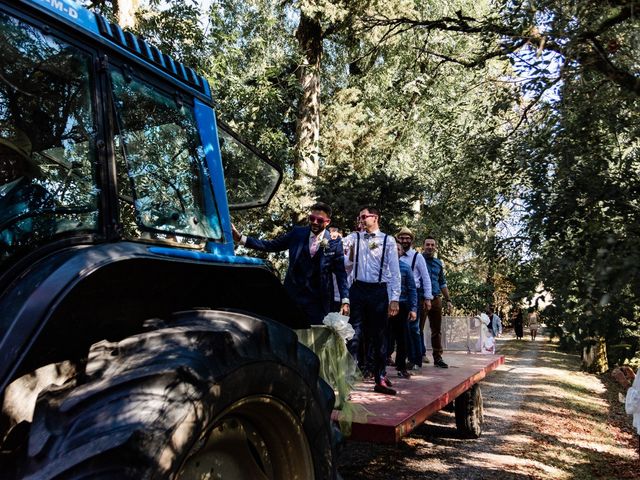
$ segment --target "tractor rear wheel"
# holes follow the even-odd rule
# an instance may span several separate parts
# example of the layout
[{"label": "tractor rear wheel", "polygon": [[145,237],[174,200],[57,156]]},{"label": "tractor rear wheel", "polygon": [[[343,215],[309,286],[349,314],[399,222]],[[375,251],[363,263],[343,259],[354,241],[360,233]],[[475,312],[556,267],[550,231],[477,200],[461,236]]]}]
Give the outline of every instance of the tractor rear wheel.
[{"label": "tractor rear wheel", "polygon": [[235,479],[335,479],[335,473],[330,415],[334,400],[333,392],[318,376],[318,360],[312,352],[298,343],[294,332],[274,322],[234,312],[200,310],[177,313],[165,323],[154,321],[154,329],[114,343],[100,342],[92,346],[83,379],[44,391],[38,400],[30,433],[27,458],[19,477],[32,480],[67,479]]}]

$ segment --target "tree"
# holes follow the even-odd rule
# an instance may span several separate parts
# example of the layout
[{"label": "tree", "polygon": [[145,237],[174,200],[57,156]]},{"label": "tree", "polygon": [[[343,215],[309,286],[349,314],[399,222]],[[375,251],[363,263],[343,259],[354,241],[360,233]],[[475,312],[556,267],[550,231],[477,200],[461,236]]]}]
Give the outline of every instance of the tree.
[{"label": "tree", "polygon": [[529,173],[532,188],[528,197],[532,212],[529,225],[541,277],[546,287],[551,289],[556,303],[555,316],[550,320],[562,334],[578,343],[601,337],[608,346],[627,344],[609,359],[614,363],[632,355],[638,348],[638,327],[640,323],[637,307],[640,303],[638,274],[640,269],[638,250],[640,245],[639,212],[634,200],[640,190],[640,178],[637,173],[639,152],[637,140],[640,134],[640,118],[637,113],[639,98],[634,94],[587,75],[567,80],[561,91],[562,95],[554,111],[523,140],[522,147],[532,158]]}]

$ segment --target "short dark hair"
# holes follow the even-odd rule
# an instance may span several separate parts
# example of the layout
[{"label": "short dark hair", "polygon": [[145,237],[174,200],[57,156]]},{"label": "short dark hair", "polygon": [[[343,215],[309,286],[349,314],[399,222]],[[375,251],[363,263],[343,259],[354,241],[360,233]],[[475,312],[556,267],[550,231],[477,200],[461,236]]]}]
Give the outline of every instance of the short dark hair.
[{"label": "short dark hair", "polygon": [[380,211],[377,207],[373,206],[364,206],[359,209],[359,212],[361,212],[366,209],[367,211],[368,209],[369,213],[376,215],[379,217],[380,217]]},{"label": "short dark hair", "polygon": [[424,240],[425,241],[430,239],[437,243],[437,240],[435,236],[431,235],[427,235]]},{"label": "short dark hair", "polygon": [[328,204],[321,202],[315,202],[310,208],[313,212],[313,210],[322,211],[326,213],[328,217],[332,217],[332,209]]}]

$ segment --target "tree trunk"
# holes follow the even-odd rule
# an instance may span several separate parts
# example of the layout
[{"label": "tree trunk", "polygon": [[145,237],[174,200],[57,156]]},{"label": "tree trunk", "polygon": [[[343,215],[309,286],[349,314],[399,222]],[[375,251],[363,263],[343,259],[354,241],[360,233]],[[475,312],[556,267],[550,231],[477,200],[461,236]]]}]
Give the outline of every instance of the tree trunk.
[{"label": "tree trunk", "polygon": [[112,3],[115,15],[118,20],[118,24],[123,28],[134,29],[136,24],[135,13],[138,10],[139,0],[113,0]]},{"label": "tree trunk", "polygon": [[311,185],[318,174],[319,166],[320,112],[320,71],[323,49],[322,28],[318,21],[302,13],[296,33],[296,37],[304,57],[298,76],[302,91],[302,95],[299,103],[297,123],[297,153],[295,175],[296,184],[300,189],[302,206],[308,206],[311,202]]},{"label": "tree trunk", "polygon": [[602,337],[590,337],[585,340],[585,345],[583,346],[582,359],[582,363],[583,369],[591,373],[602,373],[608,371],[608,363],[606,345],[605,339]]}]

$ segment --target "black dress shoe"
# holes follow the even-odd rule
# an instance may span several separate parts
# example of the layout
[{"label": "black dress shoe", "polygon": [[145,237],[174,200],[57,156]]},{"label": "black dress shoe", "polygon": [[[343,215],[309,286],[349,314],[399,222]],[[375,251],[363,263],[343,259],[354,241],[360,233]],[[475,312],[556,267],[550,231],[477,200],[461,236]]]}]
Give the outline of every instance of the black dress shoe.
[{"label": "black dress shoe", "polygon": [[397,373],[398,377],[399,377],[407,379],[411,378],[412,375],[406,370],[399,370]]},{"label": "black dress shoe", "polygon": [[385,384],[390,387],[394,386],[393,385],[392,382],[391,382],[386,374],[385,373],[384,378],[383,376],[382,380],[387,383]]},{"label": "black dress shoe", "polygon": [[434,360],[434,366],[440,368],[448,368],[448,364],[446,364],[441,358],[439,359]]},{"label": "black dress shoe", "polygon": [[387,385],[387,383],[384,379],[379,382],[375,384],[374,389],[375,392],[385,394],[392,395],[396,395],[396,390]]}]

